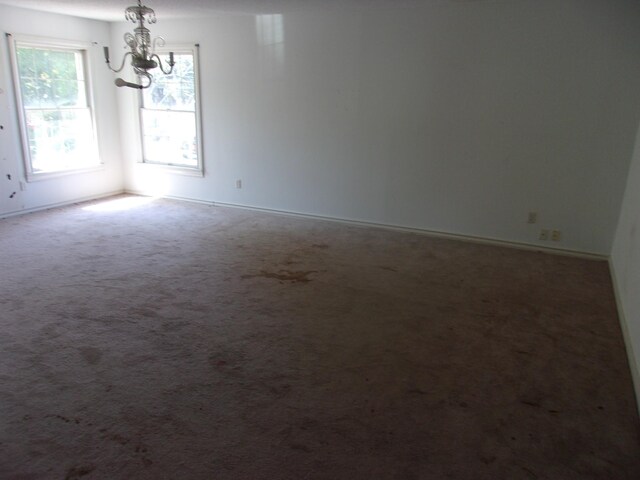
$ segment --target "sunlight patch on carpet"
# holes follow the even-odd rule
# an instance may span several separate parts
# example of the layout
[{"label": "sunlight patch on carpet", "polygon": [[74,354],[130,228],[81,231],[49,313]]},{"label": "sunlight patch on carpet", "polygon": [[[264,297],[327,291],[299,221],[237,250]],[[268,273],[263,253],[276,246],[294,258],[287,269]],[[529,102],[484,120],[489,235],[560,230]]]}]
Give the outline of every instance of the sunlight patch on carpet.
[{"label": "sunlight patch on carpet", "polygon": [[83,207],[83,210],[95,212],[104,212],[125,211],[145,205],[146,205],[154,201],[158,197],[141,197],[131,196],[133,197],[120,198],[93,204]]}]

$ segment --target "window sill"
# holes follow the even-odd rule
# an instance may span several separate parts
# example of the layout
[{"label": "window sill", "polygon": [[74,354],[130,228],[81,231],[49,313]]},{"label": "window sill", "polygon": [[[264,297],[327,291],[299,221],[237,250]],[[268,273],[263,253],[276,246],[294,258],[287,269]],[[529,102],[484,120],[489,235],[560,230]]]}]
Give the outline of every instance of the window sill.
[{"label": "window sill", "polygon": [[26,178],[27,182],[34,182],[47,180],[62,177],[87,173],[102,171],[105,169],[104,164],[100,164],[94,166],[83,168],[56,171],[36,173],[27,173]]},{"label": "window sill", "polygon": [[191,167],[172,165],[168,165],[156,163],[146,162],[138,162],[138,165],[145,169],[151,169],[155,171],[160,172],[174,174],[197,177],[204,177],[204,172],[202,167]]}]

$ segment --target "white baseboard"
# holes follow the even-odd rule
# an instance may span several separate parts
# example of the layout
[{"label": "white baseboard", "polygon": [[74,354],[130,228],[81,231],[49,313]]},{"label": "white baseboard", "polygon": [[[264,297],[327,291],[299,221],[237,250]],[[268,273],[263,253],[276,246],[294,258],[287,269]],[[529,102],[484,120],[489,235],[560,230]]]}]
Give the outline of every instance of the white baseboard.
[{"label": "white baseboard", "polygon": [[[267,213],[334,222],[355,226],[381,228],[389,230],[406,232],[443,238],[496,246],[500,246],[530,251],[534,251],[558,255],[604,261],[608,260],[608,255],[599,254],[568,249],[544,247],[537,245],[491,238],[445,232],[419,228],[349,219],[274,209],[258,207],[247,205],[213,201],[207,201],[171,195],[161,195],[165,198],[207,205],[242,209]],[[127,189],[125,193],[147,196],[144,192]]]},{"label": "white baseboard", "polygon": [[37,207],[10,212],[2,213],[0,215],[0,219],[12,217],[61,207],[109,197],[125,193],[124,189],[106,193],[84,197],[76,198],[72,200],[48,204],[42,205]]},{"label": "white baseboard", "polygon": [[618,314],[620,324],[626,349],[629,364],[634,388],[637,407],[640,415],[640,363],[638,357],[636,357],[629,333],[627,320],[615,269],[614,265],[610,257],[609,260],[609,266]]},{"label": "white baseboard", "polygon": [[524,250],[533,251],[598,260],[607,260],[608,256],[604,255],[567,249],[543,247],[536,245],[512,241],[508,241],[499,239],[462,234],[457,234],[434,230],[390,224],[379,223],[302,213],[263,208],[234,204],[219,202],[210,202],[215,205],[227,207],[244,209],[276,214],[300,217],[347,224],[352,226],[371,227],[431,236],[435,237],[495,246],[500,246]]},{"label": "white baseboard", "polygon": [[[381,228],[389,230],[400,231],[469,242],[497,246],[501,246],[523,250],[540,252],[573,257],[605,261],[609,259],[608,255],[599,254],[568,249],[544,247],[537,245],[485,237],[451,233],[419,228],[357,220],[298,212],[274,209],[232,203],[200,200],[191,198],[172,195],[161,195],[165,198],[201,204],[215,206],[241,209],[274,214],[304,218],[340,223],[355,226]],[[145,192],[128,189],[124,192],[136,195],[149,196]]]}]

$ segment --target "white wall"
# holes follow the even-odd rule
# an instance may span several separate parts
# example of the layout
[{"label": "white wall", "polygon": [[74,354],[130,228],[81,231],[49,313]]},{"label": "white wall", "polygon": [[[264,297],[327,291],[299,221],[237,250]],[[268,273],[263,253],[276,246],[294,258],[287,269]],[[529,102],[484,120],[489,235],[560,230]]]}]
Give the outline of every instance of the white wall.
[{"label": "white wall", "polygon": [[[93,21],[72,17],[38,12],[0,5],[0,28],[2,35],[0,43],[0,124],[4,127],[0,132],[0,215],[39,208],[119,191],[123,189],[123,180],[115,87],[102,59],[102,45],[109,42],[109,23]],[[99,43],[90,52],[90,67],[93,80],[95,106],[99,151],[105,168],[95,172],[71,175],[26,183],[19,127],[12,81],[8,45],[5,33],[34,35],[69,40]],[[19,187],[19,181],[25,182],[26,188],[23,192]],[[8,197],[15,192],[13,199]]]},{"label": "white wall", "polygon": [[[364,9],[357,6],[335,10],[282,12],[283,42],[276,45],[258,35],[257,25],[270,17],[243,15],[221,15],[189,21],[160,20],[152,29],[174,43],[197,42],[201,43],[204,158],[207,172],[204,178],[156,174],[136,163],[139,153],[131,92],[118,92],[119,114],[111,74],[105,71],[100,45],[110,41],[114,55],[122,47],[121,34],[130,28],[124,21],[112,24],[0,6],[1,31],[98,42],[91,54],[100,151],[106,167],[103,171],[28,183],[24,193],[17,187],[24,174],[6,40],[0,41],[0,187],[0,215],[117,191],[123,187],[119,139],[122,134],[127,189],[185,197],[419,228],[606,254],[610,253],[640,112],[640,91],[634,85],[640,74],[640,5],[632,0],[610,2],[574,0],[519,0],[506,2],[445,2]],[[537,241],[539,228],[559,228],[563,233],[562,243]],[[539,225],[525,224],[527,211],[539,211]],[[235,189],[235,179],[243,179],[243,189]]]},{"label": "white wall", "polygon": [[[199,42],[201,46],[205,178],[157,175],[140,165],[133,116],[135,104],[130,91],[120,93],[127,189],[134,191],[160,191],[169,195],[420,228],[605,254],[610,252],[640,111],[640,91],[635,87],[640,76],[640,7],[635,1],[517,0],[506,2],[429,2],[389,8],[283,12],[283,44],[271,46],[257,35],[260,16],[223,15],[189,21],[160,20],[151,30],[172,42]],[[561,229],[562,242],[539,242],[539,228]],[[112,51],[122,45],[121,35],[130,27],[121,21],[112,25]],[[539,211],[540,224],[526,225],[527,211]],[[236,178],[244,181],[242,190],[235,189]]]},{"label": "white wall", "polygon": [[620,314],[636,391],[636,397],[640,405],[640,258],[640,128],[639,128],[617,231],[615,237],[611,258],[612,273],[617,294]]}]

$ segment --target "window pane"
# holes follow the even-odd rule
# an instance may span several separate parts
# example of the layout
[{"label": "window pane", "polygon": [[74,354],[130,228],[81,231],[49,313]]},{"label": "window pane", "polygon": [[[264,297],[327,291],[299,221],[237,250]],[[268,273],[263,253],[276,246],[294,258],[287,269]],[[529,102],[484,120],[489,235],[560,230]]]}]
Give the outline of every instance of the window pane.
[{"label": "window pane", "polygon": [[81,57],[80,52],[51,50],[42,48],[26,47],[17,47],[17,57],[24,103],[25,108],[33,107],[44,108],[63,105],[70,106],[85,106],[86,102],[79,100],[79,86],[84,89]]},{"label": "window pane", "polygon": [[80,78],[78,66],[76,58],[77,53],[68,51],[50,51],[48,56],[49,64],[49,74],[53,79],[76,80]]},{"label": "window pane", "polygon": [[33,171],[37,173],[42,172],[48,172],[86,167],[91,164],[96,164],[94,152],[93,137],[91,114],[89,109],[83,109],[61,110],[52,109],[48,110],[26,110],[27,133]]},{"label": "window pane", "polygon": [[[193,54],[181,53],[176,53],[174,56],[175,65],[171,75],[163,75],[161,72],[154,75],[154,80],[151,86],[143,91],[143,106],[147,108],[195,111],[195,84],[193,58]],[[160,56],[162,60],[163,65],[168,65],[169,58],[168,54]]]},{"label": "window pane", "polygon": [[84,107],[86,102],[85,101],[84,95],[81,95],[85,88],[84,83],[80,83],[75,80],[58,80],[52,87],[53,103],[58,107]]},{"label": "window pane", "polygon": [[161,111],[141,109],[143,130],[143,142],[145,161],[167,164],[195,167],[198,165],[196,136],[195,113],[189,112]]}]

